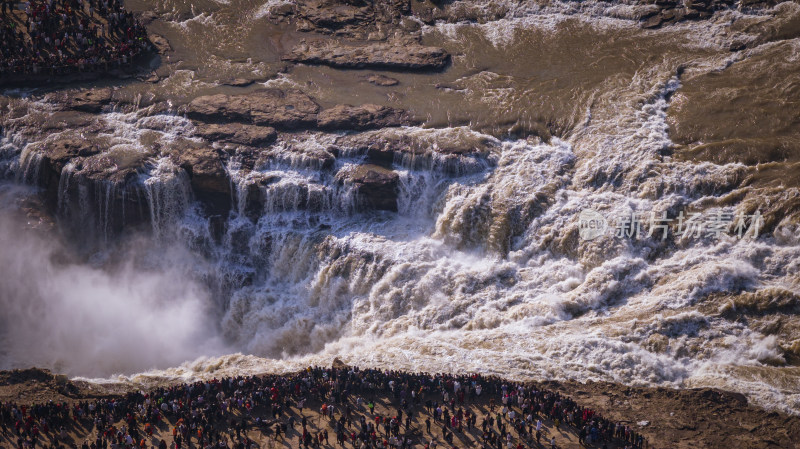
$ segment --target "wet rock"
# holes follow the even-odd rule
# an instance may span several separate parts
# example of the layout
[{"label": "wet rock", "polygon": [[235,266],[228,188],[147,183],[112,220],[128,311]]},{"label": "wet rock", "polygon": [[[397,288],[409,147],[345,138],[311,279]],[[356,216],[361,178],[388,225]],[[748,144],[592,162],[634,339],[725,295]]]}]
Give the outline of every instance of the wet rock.
[{"label": "wet rock", "polygon": [[492,163],[489,159],[491,152],[499,147],[499,142],[481,134],[464,129],[422,130],[413,133],[389,128],[344,136],[337,140],[337,144],[355,154],[365,154],[370,162],[387,167],[397,164],[407,168],[442,171],[451,175],[472,173],[485,169]]},{"label": "wet rock", "polygon": [[235,78],[237,79],[233,79],[222,81],[218,84],[222,85],[234,87],[246,87],[251,85],[255,83],[255,80],[249,79],[239,78]]},{"label": "wet rock", "polygon": [[739,5],[740,8],[760,7],[765,8],[775,6],[779,2],[776,0],[740,0]]},{"label": "wet rock", "polygon": [[450,58],[448,53],[441,48],[425,46],[415,42],[388,42],[360,44],[331,41],[317,41],[310,44],[303,44],[293,49],[289,55],[285,56],[284,60],[300,63],[326,65],[333,67],[361,69],[365,68],[399,70],[442,70],[448,65]]},{"label": "wet rock", "polygon": [[204,203],[209,214],[225,214],[231,209],[231,182],[224,165],[225,152],[206,147],[200,148],[187,148],[172,155],[173,161],[188,173],[191,181],[191,185],[197,199]]},{"label": "wet rock", "polygon": [[226,142],[250,146],[262,146],[267,145],[275,141],[277,134],[276,129],[269,127],[263,127],[236,123],[222,124],[212,124],[198,123],[197,126],[196,134],[207,140],[214,142]]},{"label": "wet rock", "polygon": [[400,27],[404,32],[408,33],[412,33],[417,32],[421,30],[422,26],[419,21],[409,18],[403,18],[400,23]]},{"label": "wet rock", "polygon": [[46,144],[44,148],[44,161],[55,171],[60,173],[64,165],[72,159],[78,157],[85,157],[97,154],[102,150],[97,145],[88,140],[77,137],[63,138]]},{"label": "wet rock", "polygon": [[648,18],[641,23],[641,27],[644,29],[652,29],[659,28],[662,24],[664,20],[660,14],[658,14]]},{"label": "wet rock", "polygon": [[58,94],[57,98],[49,97],[55,99],[61,102],[71,109],[84,112],[96,113],[101,112],[104,107],[111,103],[113,92],[111,88],[101,88],[97,89],[89,89],[78,92],[69,92],[63,97]]},{"label": "wet rock", "polygon": [[171,45],[167,39],[163,36],[156,34],[150,34],[148,37],[150,41],[153,45],[158,53],[163,55],[174,50]]},{"label": "wet rock", "polygon": [[399,84],[399,80],[389,77],[382,75],[372,75],[366,78],[369,83],[380,86],[394,86]]},{"label": "wet rock", "polygon": [[706,11],[710,9],[712,5],[712,0],[685,0],[684,5],[688,8],[700,11]]},{"label": "wet rock", "polygon": [[700,12],[694,9],[688,8],[685,11],[684,18],[688,20],[695,20],[700,18]]},{"label": "wet rock", "polygon": [[335,106],[319,113],[317,124],[320,129],[331,130],[363,130],[398,126],[412,124],[413,120],[402,110],[389,107],[372,104],[360,105],[362,106],[340,105]]},{"label": "wet rock", "polygon": [[279,4],[273,7],[269,10],[270,15],[275,16],[288,16],[293,13],[294,9],[292,4],[287,3],[285,4]]},{"label": "wet rock", "polygon": [[127,152],[123,151],[109,151],[86,157],[80,157],[70,160],[75,167],[74,176],[78,175],[83,178],[98,182],[105,181],[116,183],[121,183],[135,177],[143,171],[147,160],[150,155],[136,151]]},{"label": "wet rock", "polygon": [[682,16],[682,12],[674,8],[669,8],[671,9],[666,9],[661,12],[662,21],[666,22],[675,21],[679,20]]},{"label": "wet rock", "polygon": [[672,0],[656,0],[645,2],[645,4],[633,5],[631,7],[635,12],[633,16],[628,18],[641,20],[640,27],[644,29],[655,29],[665,25],[677,23],[686,20],[697,20],[710,18],[715,10],[727,8],[731,7],[735,3],[731,0],[685,0],[680,2]]},{"label": "wet rock", "polygon": [[631,5],[630,8],[618,8],[610,10],[610,14],[612,17],[630,20],[643,20],[653,16],[659,14],[662,8],[654,4],[647,4],[645,5]]},{"label": "wet rock", "polygon": [[379,2],[360,0],[297,0],[294,10],[294,14],[297,20],[297,29],[301,31],[362,37],[383,26],[399,23],[400,19],[411,12],[411,0],[384,0]]},{"label": "wet rock", "polygon": [[315,133],[310,133],[295,135],[289,139],[282,141],[280,145],[276,145],[268,150],[259,152],[254,159],[253,166],[263,166],[272,163],[276,163],[291,166],[296,168],[307,169],[318,171],[332,169],[339,154],[338,148],[331,146],[324,146],[310,145],[306,144],[305,139],[312,140],[316,138]]},{"label": "wet rock", "polygon": [[227,95],[221,94],[198,97],[189,104],[186,112],[189,117],[197,120],[214,123],[238,122],[284,129],[296,129],[315,125],[320,107],[313,99],[301,91],[296,89],[283,90],[279,89],[267,89],[243,95]]},{"label": "wet rock", "polygon": [[[263,206],[264,196],[262,190],[264,187],[280,181],[280,177],[276,175],[263,175],[259,176],[255,176],[249,179],[245,187],[244,209],[244,213],[253,221],[257,221],[263,213]],[[238,201],[242,202],[241,197]]]},{"label": "wet rock", "polygon": [[[100,153],[101,149],[91,141],[77,137],[67,137],[46,143],[37,153],[41,159],[38,163],[39,167],[37,171],[38,177],[34,179],[28,179],[28,182],[32,182],[43,188],[48,205],[53,210],[58,201],[59,183],[64,166],[71,160],[78,157],[87,157]],[[37,160],[33,160],[28,163],[37,164]]]},{"label": "wet rock", "polygon": [[499,20],[507,16],[510,11],[510,5],[506,2],[455,2],[447,0],[437,0],[414,5],[415,15],[418,19],[429,25],[442,21],[453,23],[465,22],[482,23],[486,23]]},{"label": "wet rock", "polygon": [[350,26],[356,26],[370,21],[370,10],[368,6],[362,2],[351,2],[311,1],[308,0],[298,3],[297,12],[299,18],[298,29],[302,31],[335,31]]},{"label": "wet rock", "polygon": [[[71,158],[69,167],[62,170],[59,185],[58,200],[60,211],[78,234],[92,228],[106,236],[117,234],[126,227],[135,226],[149,221],[150,213],[145,190],[141,180],[141,175],[147,168],[149,154],[136,151],[120,150],[100,153],[86,157]],[[88,210],[86,205],[92,205]]]},{"label": "wet rock", "polygon": [[[752,292],[745,292],[729,297],[722,295],[715,295],[724,298],[724,302],[719,310],[721,315],[731,319],[735,319],[744,314],[766,314],[770,313],[779,314],[795,314],[800,313],[800,295],[786,289],[771,287]],[[716,296],[712,295],[711,300]]]},{"label": "wet rock", "polygon": [[394,171],[375,165],[358,165],[342,169],[336,176],[337,180],[346,185],[353,185],[356,191],[360,205],[366,208],[391,211],[397,211],[397,202],[399,175]]}]

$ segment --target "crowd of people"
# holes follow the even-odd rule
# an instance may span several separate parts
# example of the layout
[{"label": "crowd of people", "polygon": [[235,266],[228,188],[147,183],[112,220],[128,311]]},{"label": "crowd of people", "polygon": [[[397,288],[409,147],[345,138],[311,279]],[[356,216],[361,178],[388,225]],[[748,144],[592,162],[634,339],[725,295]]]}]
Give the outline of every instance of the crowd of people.
[{"label": "crowd of people", "polygon": [[[556,430],[573,431],[583,446],[598,447],[648,448],[648,441],[629,425],[612,421],[560,394],[535,386],[479,375],[438,375],[353,368],[317,368],[293,374],[229,378],[159,388],[145,392],[132,392],[117,398],[34,404],[0,403],[0,432],[19,449],[157,449],[253,449],[280,444],[305,448],[335,447],[361,449],[449,448],[470,447],[505,449],[559,447]],[[77,441],[69,435],[79,435]]]},{"label": "crowd of people", "polygon": [[14,0],[0,0],[0,79],[6,76],[20,76],[44,74],[50,75],[89,71],[106,71],[128,65],[150,45],[145,28],[138,22],[132,13],[125,10],[121,0],[34,0],[18,3]]}]

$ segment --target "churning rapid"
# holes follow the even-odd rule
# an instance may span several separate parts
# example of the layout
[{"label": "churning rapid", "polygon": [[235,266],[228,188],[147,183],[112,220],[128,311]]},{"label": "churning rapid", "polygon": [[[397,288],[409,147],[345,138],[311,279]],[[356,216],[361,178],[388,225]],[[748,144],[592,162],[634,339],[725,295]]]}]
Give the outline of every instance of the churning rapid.
[{"label": "churning rapid", "polygon": [[[296,369],[333,360],[374,367],[493,373],[521,379],[609,380],[631,385],[710,386],[743,393],[762,406],[800,413],[800,162],[799,5],[734,2],[647,3],[479,0],[432,3],[428,1],[130,0],[125,7],[141,13],[161,52],[139,78],[101,81],[78,87],[8,89],[0,99],[0,209],[1,368],[36,365],[78,376],[142,382]],[[694,214],[706,220],[691,233],[677,218]],[[672,219],[667,227],[654,227],[653,217]]]}]

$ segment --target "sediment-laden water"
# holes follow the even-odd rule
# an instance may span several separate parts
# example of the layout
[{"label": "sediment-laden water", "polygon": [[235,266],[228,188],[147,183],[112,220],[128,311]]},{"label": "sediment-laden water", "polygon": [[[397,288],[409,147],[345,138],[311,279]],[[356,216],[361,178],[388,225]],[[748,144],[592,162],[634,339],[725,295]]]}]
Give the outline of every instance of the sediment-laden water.
[{"label": "sediment-laden water", "polygon": [[[799,4],[716,4],[705,17],[642,29],[650,5],[632,3],[476,1],[447,3],[434,18],[427,2],[414,2],[396,26],[373,24],[363,29],[303,30],[302,1],[187,2],[138,0],[125,3],[136,12],[154,11],[147,29],[168,39],[172,49],[151,62],[152,78],[96,82],[114,93],[97,111],[68,107],[71,90],[34,88],[5,90],[2,105],[0,244],[3,368],[36,365],[90,378],[148,381],[294,369],[339,358],[353,364],[431,371],[475,371],[528,379],[600,379],[635,385],[711,386],[744,393],[761,406],[800,412],[800,195],[797,175],[800,152]],[[187,104],[205,95],[256,96],[266,89],[301,90],[325,111],[339,104],[375,104],[407,111],[407,123],[365,129],[275,125],[273,141],[236,143],[237,136],[217,138]],[[446,51],[451,59],[444,70],[358,70],[289,62],[283,56],[317,38],[335,43],[391,40],[400,35]],[[609,227],[600,236],[587,230],[587,209]],[[200,178],[210,153],[222,162],[212,177]],[[367,81],[370,74],[395,80],[392,86]]]}]

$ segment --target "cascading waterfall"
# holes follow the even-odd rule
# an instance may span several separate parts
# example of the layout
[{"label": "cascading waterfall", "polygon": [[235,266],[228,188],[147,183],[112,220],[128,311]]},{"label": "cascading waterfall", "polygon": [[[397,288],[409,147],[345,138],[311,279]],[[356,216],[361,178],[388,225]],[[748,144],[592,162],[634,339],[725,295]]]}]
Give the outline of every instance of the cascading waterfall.
[{"label": "cascading waterfall", "polygon": [[[671,309],[672,296],[659,297],[658,270],[676,274],[687,251],[699,255],[694,268],[701,277],[685,284],[679,295],[697,296],[696,289],[715,277],[720,292],[759,276],[750,267],[725,268],[725,261],[750,251],[747,242],[728,242],[728,249],[715,255],[720,245],[708,239],[701,248],[686,249],[667,258],[649,261],[628,252],[661,245],[654,239],[635,243],[607,237],[602,248],[577,240],[574,218],[584,208],[611,203],[644,210],[658,205],[647,199],[627,199],[624,195],[574,184],[576,158],[572,145],[566,141],[500,140],[482,135],[492,145],[478,165],[473,157],[448,158],[446,164],[419,163],[419,158],[394,158],[398,176],[398,213],[358,212],[352,192],[336,181],[334,173],[360,162],[364,153],[345,147],[330,172],[311,170],[308,161],[289,163],[273,162],[247,171],[234,161],[227,168],[235,190],[236,205],[218,240],[209,230],[212,225],[194,208],[188,176],[166,157],[154,160],[138,179],[154,237],[177,236],[179,245],[210,261],[212,266],[192,271],[213,294],[221,314],[219,331],[233,347],[257,355],[303,362],[335,352],[359,360],[369,360],[366,354],[396,354],[392,345],[415,345],[437,354],[427,339],[451,346],[468,331],[472,338],[549,341],[552,332],[567,331],[616,307],[622,329],[628,320],[648,323],[633,341],[621,342],[598,333],[564,339],[561,346],[535,345],[524,351],[517,349],[518,357],[531,357],[544,371],[555,369],[540,357],[573,357],[587,362],[566,370],[579,377],[602,357],[612,362],[599,370],[617,376],[636,365],[635,377],[658,383],[683,383],[700,369],[700,362],[673,358],[672,354],[629,350],[664,329],[653,318],[645,319],[631,304],[650,304]],[[446,358],[448,365],[473,370],[490,357],[487,351],[462,347],[464,358]],[[59,198],[71,190],[76,168],[68,164],[62,172]],[[719,325],[717,334],[759,340],[750,330]],[[107,214],[116,190],[105,185],[97,213]],[[440,366],[432,359],[415,351],[409,366]],[[514,367],[502,363],[497,369],[519,372],[532,369],[530,363]],[[254,370],[271,359],[249,360]],[[775,357],[768,344],[758,357]],[[582,350],[590,339],[596,354]],[[704,325],[691,338],[705,338]],[[669,328],[681,335],[678,323]],[[749,354],[728,349],[738,357]],[[260,199],[253,210],[253,194]],[[88,199],[88,188],[78,193]],[[85,200],[83,208],[96,208]],[[687,325],[697,326],[695,317]]]},{"label": "cascading waterfall", "polygon": [[[788,225],[756,239],[731,233],[686,237],[651,235],[646,223],[641,236],[615,232],[622,218],[699,211],[709,216],[753,213],[737,200],[747,169],[743,164],[692,161],[680,158],[669,133],[668,111],[678,92],[700,71],[729,66],[734,56],[721,28],[747,11],[726,11],[714,22],[676,24],[704,37],[702,43],[670,35],[669,48],[658,47],[658,58],[640,49],[603,47],[607,43],[642,39],[641,46],[656,45],[653,31],[629,31],[632,6],[592,2],[539,4],[477,1],[488,21],[438,22],[422,26],[422,36],[452,53],[454,66],[439,74],[390,73],[410,92],[406,95],[363,83],[345,86],[363,92],[363,102],[388,100],[428,118],[424,126],[333,133],[279,130],[275,143],[249,146],[197,137],[197,124],[161,105],[138,109],[150,96],[135,92],[126,107],[106,108],[92,121],[91,136],[103,151],[72,158],[60,168],[56,192],[44,192],[64,226],[76,227],[98,243],[90,251],[115,253],[107,258],[82,255],[92,266],[51,266],[49,252],[36,250],[36,261],[58,276],[43,291],[27,284],[25,291],[61,299],[57,311],[101,310],[107,296],[124,313],[90,314],[95,323],[122,322],[130,313],[156,320],[160,338],[176,343],[168,356],[103,364],[110,354],[102,350],[99,374],[34,349],[32,360],[85,376],[124,374],[118,380],[182,379],[297,369],[337,357],[357,365],[431,371],[476,371],[518,378],[561,378],[609,380],[635,385],[712,386],[746,393],[759,404],[794,412],[800,411],[800,379],[787,362],[800,343],[776,338],[774,323],[750,323],[729,317],[774,290],[796,299],[800,254],[796,232]],[[187,64],[150,87],[162,97],[189,101],[197,93],[272,87],[303,89],[326,105],[345,102],[330,86],[348,82],[338,71],[300,66],[271,80],[244,87],[224,86]],[[59,127],[46,137],[17,127],[12,116],[0,137],[0,177],[35,186],[54,168],[44,165],[43,148],[75,135]],[[200,149],[223,156],[215,193],[231,211],[210,210],[182,153]],[[396,210],[371,210],[359,188],[365,166],[396,189]],[[587,210],[608,220],[608,233],[584,239],[579,217]],[[200,22],[218,27],[219,12],[203,12],[169,26],[188,36]],[[87,303],[58,294],[71,275],[79,276],[94,299]],[[219,62],[225,75],[262,70],[266,62]],[[37,100],[23,100],[33,113],[61,118]],[[524,54],[532,48],[532,63],[509,64],[504,52]],[[582,33],[593,37],[588,51],[570,39]],[[596,78],[576,72],[581,64],[599,72]],[[148,350],[159,351],[158,339],[144,338]],[[506,8],[498,20],[489,10],[498,3]],[[130,325],[146,334],[146,319]],[[270,2],[269,10],[292,2]]]},{"label": "cascading waterfall", "polygon": [[42,154],[39,152],[28,147],[22,152],[19,164],[21,168],[17,177],[19,182],[26,184],[35,185],[39,183],[40,173],[40,169],[42,161]]},{"label": "cascading waterfall", "polygon": [[[167,158],[159,158],[149,173],[141,175],[140,181],[146,193],[147,203],[153,232],[156,238],[162,237],[167,233],[166,229],[171,229],[189,210],[193,197],[189,179],[185,171],[179,169]],[[139,193],[138,189],[134,192]]]}]

